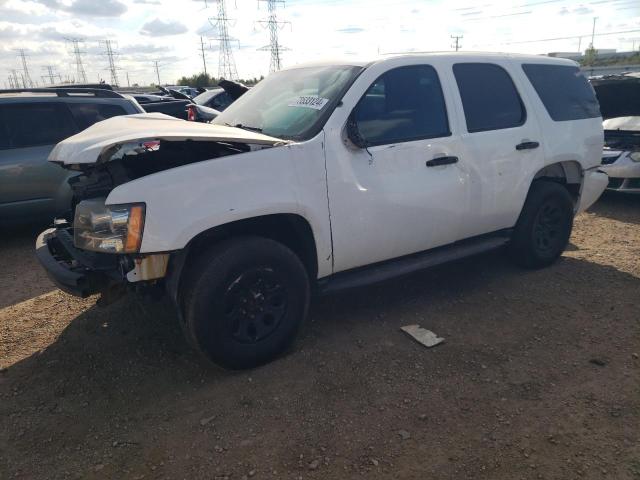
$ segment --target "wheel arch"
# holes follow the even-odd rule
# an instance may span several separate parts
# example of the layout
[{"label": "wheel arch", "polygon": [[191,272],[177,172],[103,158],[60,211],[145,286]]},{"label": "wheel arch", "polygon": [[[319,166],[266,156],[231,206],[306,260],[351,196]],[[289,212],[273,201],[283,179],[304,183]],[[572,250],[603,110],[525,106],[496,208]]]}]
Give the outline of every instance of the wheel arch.
[{"label": "wheel arch", "polygon": [[172,299],[178,303],[182,279],[188,276],[190,266],[194,264],[199,256],[213,245],[223,240],[236,236],[259,236],[272,239],[281,243],[291,249],[301,260],[307,272],[312,283],[317,279],[319,264],[315,237],[310,222],[300,214],[286,213],[280,213],[247,218],[216,226],[201,232],[189,241],[185,247],[172,257],[169,267],[169,274],[167,280],[167,289]]},{"label": "wheel arch", "polygon": [[553,181],[561,184],[568,190],[572,197],[576,206],[578,204],[584,176],[584,170],[579,162],[574,160],[567,160],[547,165],[538,171],[534,176],[532,183],[538,181]]}]

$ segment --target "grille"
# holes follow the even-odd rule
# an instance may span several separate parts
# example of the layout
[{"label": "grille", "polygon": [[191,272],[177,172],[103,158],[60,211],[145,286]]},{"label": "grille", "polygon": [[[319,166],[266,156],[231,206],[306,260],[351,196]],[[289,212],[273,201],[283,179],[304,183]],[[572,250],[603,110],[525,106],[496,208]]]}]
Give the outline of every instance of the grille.
[{"label": "grille", "polygon": [[615,156],[602,157],[601,165],[607,165],[612,164],[621,156],[619,155]]},{"label": "grille", "polygon": [[640,178],[633,178],[627,180],[627,185],[626,183],[625,188],[634,189],[640,189]]},{"label": "grille", "polygon": [[621,186],[624,180],[623,178],[611,178],[610,176],[609,181],[608,188],[613,189],[619,189]]}]

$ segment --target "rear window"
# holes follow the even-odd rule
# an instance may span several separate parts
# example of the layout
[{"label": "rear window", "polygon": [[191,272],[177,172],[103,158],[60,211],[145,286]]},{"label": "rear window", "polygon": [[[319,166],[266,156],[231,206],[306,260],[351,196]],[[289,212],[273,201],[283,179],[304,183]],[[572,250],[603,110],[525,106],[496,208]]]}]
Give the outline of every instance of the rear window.
[{"label": "rear window", "polygon": [[83,130],[98,122],[115,116],[126,115],[127,113],[121,106],[108,104],[92,104],[70,103],[68,105],[79,128]]},{"label": "rear window", "polygon": [[468,132],[477,132],[517,127],[523,125],[526,119],[526,113],[523,103],[509,74],[500,66],[487,63],[460,63],[453,66],[453,70],[462,100]]},{"label": "rear window", "polygon": [[0,106],[0,116],[4,121],[7,130],[8,142],[7,148],[21,148],[45,145],[53,145],[77,132],[77,128],[71,115],[65,104],[58,103],[25,103]]},{"label": "rear window", "polygon": [[542,101],[548,113],[554,121],[566,121],[600,117],[599,105],[592,87],[577,67],[572,66],[540,64],[523,64],[522,68]]}]

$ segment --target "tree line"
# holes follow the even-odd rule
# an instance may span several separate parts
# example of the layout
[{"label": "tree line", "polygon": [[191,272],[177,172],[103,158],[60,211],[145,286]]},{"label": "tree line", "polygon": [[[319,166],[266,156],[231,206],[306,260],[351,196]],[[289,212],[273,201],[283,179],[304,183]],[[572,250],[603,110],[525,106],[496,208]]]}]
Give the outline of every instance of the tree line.
[{"label": "tree line", "polygon": [[[204,73],[201,73],[190,76],[183,76],[177,80],[176,85],[182,85],[196,87],[215,87],[222,78],[217,78]],[[264,78],[264,75],[259,78],[255,77],[246,79],[239,79],[238,81],[248,86],[252,86],[256,84]]]}]

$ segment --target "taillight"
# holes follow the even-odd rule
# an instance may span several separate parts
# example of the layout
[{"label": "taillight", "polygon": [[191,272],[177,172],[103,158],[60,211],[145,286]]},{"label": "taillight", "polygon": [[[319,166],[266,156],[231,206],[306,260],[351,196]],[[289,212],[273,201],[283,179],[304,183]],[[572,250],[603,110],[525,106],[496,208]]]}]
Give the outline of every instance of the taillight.
[{"label": "taillight", "polygon": [[196,121],[195,108],[195,106],[193,105],[189,105],[187,108],[187,120],[190,121]]}]

